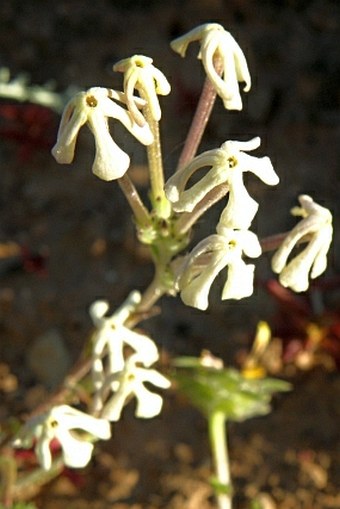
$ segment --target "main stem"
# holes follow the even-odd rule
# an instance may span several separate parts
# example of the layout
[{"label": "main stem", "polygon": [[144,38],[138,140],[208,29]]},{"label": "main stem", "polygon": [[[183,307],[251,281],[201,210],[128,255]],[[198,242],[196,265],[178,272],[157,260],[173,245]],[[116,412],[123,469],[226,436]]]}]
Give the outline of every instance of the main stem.
[{"label": "main stem", "polygon": [[[209,416],[208,421],[210,443],[215,473],[218,484],[226,487],[226,491],[230,491],[231,489],[229,460],[227,439],[226,418],[224,412],[216,411]],[[216,499],[218,504],[218,509],[232,509],[232,498],[230,493],[224,493],[219,490],[219,487],[217,487]]]}]

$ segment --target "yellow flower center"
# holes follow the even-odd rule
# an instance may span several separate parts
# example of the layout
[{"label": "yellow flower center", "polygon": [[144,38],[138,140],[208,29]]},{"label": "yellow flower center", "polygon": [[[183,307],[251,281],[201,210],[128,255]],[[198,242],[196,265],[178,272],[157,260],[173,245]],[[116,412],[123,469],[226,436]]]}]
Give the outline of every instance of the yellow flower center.
[{"label": "yellow flower center", "polygon": [[234,168],[238,163],[238,162],[235,156],[231,156],[227,159],[228,167],[230,168]]},{"label": "yellow flower center", "polygon": [[94,108],[98,105],[98,100],[92,95],[88,95],[90,96],[86,96],[86,103],[89,107]]}]

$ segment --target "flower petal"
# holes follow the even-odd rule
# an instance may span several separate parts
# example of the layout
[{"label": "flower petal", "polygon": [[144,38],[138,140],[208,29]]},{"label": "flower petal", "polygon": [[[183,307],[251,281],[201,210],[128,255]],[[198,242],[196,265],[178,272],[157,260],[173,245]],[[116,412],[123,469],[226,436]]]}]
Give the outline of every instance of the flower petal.
[{"label": "flower petal", "polygon": [[163,400],[161,396],[148,390],[144,386],[140,385],[136,387],[135,393],[137,401],[136,411],[135,416],[141,418],[152,418],[158,415],[161,411],[163,403]]},{"label": "flower petal", "polygon": [[95,139],[96,149],[94,162],[92,168],[93,173],[102,180],[109,181],[120,178],[125,174],[129,167],[130,163],[130,159],[128,155],[118,147],[118,146],[113,140],[108,129],[107,120],[103,117],[99,115],[94,115],[88,120]]},{"label": "flower petal", "polygon": [[231,299],[239,300],[252,295],[254,290],[253,285],[255,265],[251,264],[245,264],[243,260],[240,259],[236,262],[228,264],[228,276],[222,292],[222,300]]},{"label": "flower petal", "polygon": [[93,444],[85,440],[81,440],[72,436],[67,430],[61,428],[56,435],[61,445],[63,453],[63,459],[66,466],[73,468],[82,468],[86,466],[91,459],[94,446]]},{"label": "flower petal", "polygon": [[221,228],[230,228],[247,230],[250,226],[252,221],[258,210],[258,203],[252,198],[251,198],[246,189],[243,182],[243,177],[241,172],[235,171],[237,172],[231,172],[231,177],[229,180],[229,196],[228,203],[222,212],[216,229],[217,233],[221,233]]},{"label": "flower petal", "polygon": [[83,93],[80,93],[67,104],[63,112],[57,136],[57,141],[51,151],[52,154],[59,164],[68,164],[73,161],[77,137],[80,129],[87,121],[87,114],[79,105],[83,98]]},{"label": "flower petal", "polygon": [[[96,437],[105,440],[110,438],[111,434],[110,427],[108,423],[105,419],[97,418],[67,405],[60,405],[52,409],[50,413],[51,418],[54,418],[60,425],[55,429],[59,430],[59,428],[68,430],[75,429],[80,429],[86,431]],[[56,435],[60,432],[57,430]]]},{"label": "flower petal", "polygon": [[42,428],[41,433],[37,440],[35,448],[35,452],[38,460],[43,469],[47,471],[51,469],[52,463],[52,455],[50,449],[50,442],[53,438],[49,429],[48,430],[48,425],[43,425]]}]

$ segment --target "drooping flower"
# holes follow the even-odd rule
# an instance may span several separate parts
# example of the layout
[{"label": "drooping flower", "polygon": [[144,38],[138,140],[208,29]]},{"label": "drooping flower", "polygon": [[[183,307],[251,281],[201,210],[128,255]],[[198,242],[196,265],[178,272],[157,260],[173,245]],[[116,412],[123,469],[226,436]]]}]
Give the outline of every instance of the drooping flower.
[{"label": "drooping flower", "polygon": [[113,67],[113,71],[124,72],[124,90],[128,108],[137,124],[143,126],[146,122],[144,117],[137,107],[133,95],[135,89],[140,93],[141,97],[145,98],[150,109],[153,119],[158,122],[161,118],[161,110],[157,95],[167,95],[171,92],[171,87],[164,74],[152,64],[153,59],[142,55],[136,55],[119,61]]},{"label": "drooping flower", "polygon": [[[124,356],[124,348],[127,344],[135,351],[139,362],[148,367],[157,361],[159,357],[157,346],[152,339],[143,334],[133,331],[123,324],[135,310],[141,299],[141,295],[138,291],[133,291],[119,309],[117,310],[109,317],[105,316],[109,308],[109,304],[105,301],[97,301],[92,304],[90,308],[90,314],[96,329],[92,337],[93,343],[93,364],[92,371],[94,386],[98,392],[113,374],[123,371],[126,362]],[[99,397],[100,392],[95,396],[96,406],[96,410],[100,409],[102,403]],[[107,355],[107,362],[105,368],[105,357]]]},{"label": "drooping flower", "polygon": [[249,257],[255,258],[261,255],[261,247],[257,237],[253,232],[228,229],[224,229],[222,234],[214,234],[201,241],[188,256],[179,274],[177,283],[181,298],[185,304],[202,310],[208,309],[208,298],[211,287],[216,277],[224,268],[228,267],[227,279],[222,291],[222,300],[231,299],[240,299],[252,295],[253,291],[254,265],[245,263],[242,258],[243,254]]},{"label": "drooping flower", "polygon": [[[99,439],[108,440],[111,436],[110,425],[107,420],[100,418],[96,418],[73,408],[67,405],[60,405],[53,408],[47,413],[34,417],[26,423],[19,436],[15,440],[13,446],[18,447],[30,448],[35,442],[35,451],[40,464],[45,470],[49,470],[52,465],[52,457],[50,449],[50,444],[53,439],[57,439],[61,446],[64,464],[70,467],[79,468],[86,466],[91,459],[93,448],[94,447],[92,441]],[[90,437],[83,433],[85,432],[89,433]]]},{"label": "drooping flower", "polygon": [[126,360],[123,371],[115,377],[116,381],[115,393],[103,408],[102,416],[110,421],[119,421],[124,405],[129,401],[131,397],[136,397],[137,403],[135,415],[141,418],[152,418],[159,414],[162,408],[163,400],[161,396],[148,390],[144,385],[145,382],[153,384],[157,387],[165,389],[169,388],[171,384],[169,380],[156,370],[143,368],[137,365],[140,361],[138,354],[134,354]]},{"label": "drooping flower", "polygon": [[[130,163],[130,158],[113,140],[109,131],[108,118],[118,119],[131,134],[144,145],[150,145],[153,141],[153,136],[148,124],[144,123],[143,128],[135,122],[129,111],[115,103],[113,99],[127,102],[125,95],[106,88],[94,87],[86,91],[78,93],[69,101],[64,110],[58,132],[57,141],[51,152],[59,164],[70,164],[73,160],[77,138],[80,128],[86,123],[94,135],[96,149],[94,162],[92,168],[93,173],[102,180],[109,181],[122,177],[126,172]],[[138,98],[129,98],[130,102],[135,101],[140,106],[145,103]]]},{"label": "drooping flower", "polygon": [[[325,271],[327,266],[327,255],[332,239],[333,232],[331,211],[317,204],[309,195],[299,195],[299,200],[301,207],[294,207],[291,212],[294,216],[300,216],[303,218],[291,231],[286,237],[278,250],[272,258],[272,268],[274,272],[279,274],[279,281],[283,286],[288,287],[297,292],[307,291],[309,284],[309,277],[315,279]],[[307,246],[297,255],[287,263],[288,258],[296,244],[305,238],[308,242]]]},{"label": "drooping flower", "polygon": [[[173,203],[173,207],[176,212],[191,212],[210,190],[222,183],[227,183],[229,187],[229,200],[220,220],[227,228],[248,229],[258,209],[258,203],[250,197],[243,183],[243,172],[252,172],[265,183],[269,185],[275,185],[280,181],[274,170],[269,157],[256,157],[248,155],[244,151],[251,151],[259,147],[261,138],[257,137],[245,142],[235,141],[225,141],[220,148],[207,151],[197,156],[186,166],[177,171],[167,182],[165,188],[168,199]],[[197,183],[192,185],[189,189],[185,189],[187,183],[192,175],[198,170],[205,167],[212,167]]]},{"label": "drooping flower", "polygon": [[[196,41],[200,41],[201,46],[198,56],[202,61],[206,73],[209,79],[212,83],[217,93],[221,98],[226,109],[233,110],[242,110],[242,102],[238,82],[245,82],[244,92],[248,92],[251,87],[251,79],[246,59],[242,50],[231,34],[220,25],[216,23],[208,23],[199,26],[171,42],[172,49],[184,57],[186,53],[189,43]],[[215,57],[221,59],[222,63],[222,78],[215,69],[214,61]]]}]

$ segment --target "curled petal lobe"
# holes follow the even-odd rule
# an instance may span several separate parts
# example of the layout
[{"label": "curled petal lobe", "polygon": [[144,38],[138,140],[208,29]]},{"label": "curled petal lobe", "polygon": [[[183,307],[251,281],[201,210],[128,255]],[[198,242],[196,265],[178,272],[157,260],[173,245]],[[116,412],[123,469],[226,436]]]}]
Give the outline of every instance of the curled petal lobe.
[{"label": "curled petal lobe", "polygon": [[[174,210],[178,212],[191,212],[199,201],[214,187],[227,180],[225,173],[225,153],[220,149],[216,149],[207,151],[197,156],[185,167],[175,173],[167,182],[165,187],[165,191],[168,198],[173,204]],[[199,169],[210,166],[212,168],[202,179],[188,189],[185,189],[186,184],[194,173]]]},{"label": "curled petal lobe", "polygon": [[80,129],[87,121],[87,113],[80,107],[84,95],[81,93],[67,104],[62,115],[57,137],[57,141],[55,145],[52,149],[52,154],[58,163],[63,164],[68,164],[73,161],[77,137]]}]

